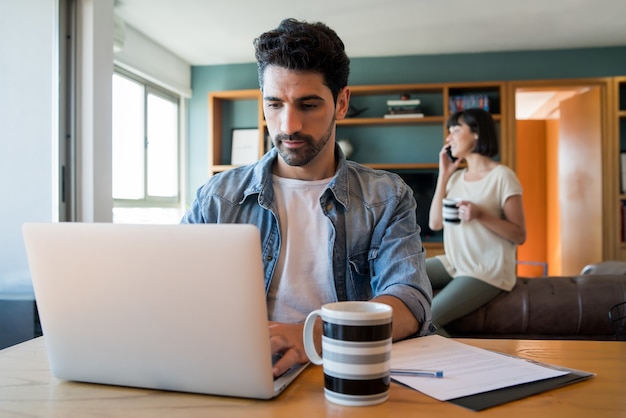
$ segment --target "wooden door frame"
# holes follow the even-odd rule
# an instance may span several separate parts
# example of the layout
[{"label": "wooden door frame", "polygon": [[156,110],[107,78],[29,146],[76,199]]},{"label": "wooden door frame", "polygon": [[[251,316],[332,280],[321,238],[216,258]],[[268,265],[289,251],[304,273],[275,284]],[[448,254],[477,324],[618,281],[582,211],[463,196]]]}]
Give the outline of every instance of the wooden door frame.
[{"label": "wooden door frame", "polygon": [[618,190],[619,173],[618,160],[619,147],[616,138],[617,133],[615,99],[614,78],[608,77],[604,78],[551,79],[545,80],[524,80],[507,82],[507,118],[506,122],[509,139],[506,153],[503,157],[510,167],[516,170],[516,157],[515,153],[517,142],[515,96],[517,89],[536,89],[561,88],[571,86],[594,86],[600,88],[602,153],[602,195],[603,217],[602,222],[603,228],[602,253],[605,260],[617,259],[618,253],[619,233],[615,225],[619,225],[619,217],[616,190]]}]

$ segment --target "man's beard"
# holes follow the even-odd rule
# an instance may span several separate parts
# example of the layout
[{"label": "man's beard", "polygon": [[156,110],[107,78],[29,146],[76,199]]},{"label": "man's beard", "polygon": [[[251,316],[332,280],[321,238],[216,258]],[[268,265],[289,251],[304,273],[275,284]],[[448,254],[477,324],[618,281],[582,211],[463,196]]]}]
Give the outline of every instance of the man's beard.
[{"label": "man's beard", "polygon": [[[276,134],[272,140],[283,160],[290,166],[304,166],[313,160],[327,144],[332,134],[334,128],[335,120],[334,117],[327,130],[321,138],[317,142],[312,136],[296,133],[291,135],[281,134]],[[283,146],[283,141],[294,140],[302,141],[306,144],[296,149],[287,148]]]}]

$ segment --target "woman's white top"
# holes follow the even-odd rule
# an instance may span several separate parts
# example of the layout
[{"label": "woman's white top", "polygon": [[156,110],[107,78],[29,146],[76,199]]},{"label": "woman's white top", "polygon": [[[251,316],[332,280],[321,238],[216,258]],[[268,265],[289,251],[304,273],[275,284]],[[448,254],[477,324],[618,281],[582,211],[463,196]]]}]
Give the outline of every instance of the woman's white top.
[{"label": "woman's white top", "polygon": [[[478,219],[456,224],[444,223],[444,245],[445,255],[437,256],[452,277],[469,276],[483,281],[503,290],[508,291],[513,288],[516,282],[516,244],[496,234],[487,228]],[[450,178],[446,187],[446,197],[470,201],[497,217],[503,218],[503,208],[506,200],[512,196],[522,194],[522,187],[515,173],[509,168],[500,164],[489,172],[485,177],[476,181],[465,181],[466,169],[457,170]]]}]

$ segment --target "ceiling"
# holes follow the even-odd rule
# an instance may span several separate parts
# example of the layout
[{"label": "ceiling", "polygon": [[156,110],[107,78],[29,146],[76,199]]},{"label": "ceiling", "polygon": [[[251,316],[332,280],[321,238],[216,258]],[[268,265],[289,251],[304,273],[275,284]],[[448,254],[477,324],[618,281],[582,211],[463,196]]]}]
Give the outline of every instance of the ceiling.
[{"label": "ceiling", "polygon": [[527,0],[519,2],[500,0],[319,0],[312,1],[286,0],[257,1],[248,0],[115,0],[115,12],[126,23],[183,59],[191,65],[209,65],[254,62],[252,40],[263,32],[276,27],[282,18],[292,17],[309,21],[322,21],[335,30],[343,40],[349,57],[412,55],[571,48],[626,45],[626,0]]},{"label": "ceiling", "polygon": [[[309,21],[322,21],[335,30],[345,43],[348,56],[355,57],[465,53],[617,46],[626,46],[626,0],[527,0],[520,2],[497,0],[321,0],[310,1],[290,0],[273,0],[264,2],[249,0],[115,0],[115,13],[127,25],[142,33],[191,65],[213,65],[254,62],[253,39],[265,31],[276,27],[283,18],[292,17]],[[516,112],[519,118],[541,118],[558,117],[558,101],[568,93],[543,90],[516,94]]]}]

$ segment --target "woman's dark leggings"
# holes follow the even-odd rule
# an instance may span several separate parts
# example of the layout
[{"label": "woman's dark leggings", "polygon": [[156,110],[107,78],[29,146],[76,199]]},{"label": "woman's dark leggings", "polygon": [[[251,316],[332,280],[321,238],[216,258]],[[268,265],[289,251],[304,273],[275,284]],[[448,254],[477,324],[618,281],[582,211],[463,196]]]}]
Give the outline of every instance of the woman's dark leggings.
[{"label": "woman's dark leggings", "polygon": [[472,312],[485,304],[502,292],[502,290],[473,277],[466,276],[452,277],[448,274],[440,260],[434,257],[426,259],[426,271],[434,290],[441,290],[434,298],[432,302],[432,323],[437,328],[437,332],[443,335],[447,335],[443,329],[445,325],[454,320]]}]

